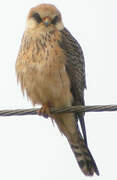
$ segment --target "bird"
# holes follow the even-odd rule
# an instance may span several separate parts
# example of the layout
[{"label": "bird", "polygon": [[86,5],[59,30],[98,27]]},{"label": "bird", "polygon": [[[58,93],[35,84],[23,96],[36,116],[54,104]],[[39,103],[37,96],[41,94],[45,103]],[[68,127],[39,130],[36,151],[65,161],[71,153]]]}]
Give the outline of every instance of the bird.
[{"label": "bird", "polygon": [[[94,174],[99,175],[99,171],[96,164],[94,159],[88,147],[86,131],[84,120],[84,113],[66,113],[54,114],[50,113],[50,107],[58,108],[67,107],[65,106],[85,105],[84,96],[84,91],[86,87],[85,64],[83,52],[81,47],[77,40],[76,40],[63,24],[62,16],[59,10],[52,4],[48,4],[44,3],[30,9],[26,21],[26,25],[24,33],[22,38],[21,43],[20,49],[17,57],[16,64],[15,68],[16,68],[17,79],[20,83],[23,94],[26,93],[33,105],[42,105],[42,107],[38,113],[46,117],[50,117],[57,125],[60,131],[67,139],[78,163],[81,170],[86,176],[93,176]],[[81,124],[81,130],[79,129]]]}]

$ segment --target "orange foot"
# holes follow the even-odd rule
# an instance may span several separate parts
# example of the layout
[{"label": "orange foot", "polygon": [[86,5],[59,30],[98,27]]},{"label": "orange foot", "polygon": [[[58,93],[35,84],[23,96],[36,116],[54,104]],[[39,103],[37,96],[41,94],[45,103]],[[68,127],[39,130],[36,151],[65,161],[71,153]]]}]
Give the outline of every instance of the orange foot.
[{"label": "orange foot", "polygon": [[48,118],[50,115],[50,110],[48,106],[44,104],[37,112],[39,116],[40,115],[46,118]]}]

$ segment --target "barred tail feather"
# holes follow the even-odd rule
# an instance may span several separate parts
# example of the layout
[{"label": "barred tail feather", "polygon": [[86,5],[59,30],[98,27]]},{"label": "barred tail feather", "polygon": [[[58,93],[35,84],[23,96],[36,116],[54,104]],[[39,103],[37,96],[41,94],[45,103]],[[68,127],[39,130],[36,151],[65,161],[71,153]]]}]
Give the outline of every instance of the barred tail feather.
[{"label": "barred tail feather", "polygon": [[61,132],[65,135],[70,145],[78,163],[83,173],[87,176],[93,176],[93,175],[95,172],[98,176],[99,174],[99,172],[95,162],[88,148],[87,143],[85,137],[84,140],[80,132],[76,119],[74,118],[74,114],[64,113],[65,114],[61,114],[55,115],[55,122],[56,122],[58,127],[60,131]]},{"label": "barred tail feather", "polygon": [[75,144],[70,144],[71,147],[73,152],[80,167],[83,173],[87,176],[93,176],[93,175],[95,172],[98,176],[99,174],[99,172],[95,162],[88,148],[85,144],[83,138],[82,140],[81,138],[79,143],[74,145]]}]

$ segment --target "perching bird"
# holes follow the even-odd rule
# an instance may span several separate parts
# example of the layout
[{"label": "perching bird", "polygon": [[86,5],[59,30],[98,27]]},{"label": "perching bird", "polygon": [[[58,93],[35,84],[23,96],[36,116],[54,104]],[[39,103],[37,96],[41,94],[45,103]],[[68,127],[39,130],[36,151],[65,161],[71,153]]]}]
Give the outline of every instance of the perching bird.
[{"label": "perching bird", "polygon": [[[84,113],[67,113],[57,114],[53,115],[49,113],[49,107],[61,108],[65,106],[78,105],[84,105],[84,90],[86,86],[85,77],[85,69],[84,58],[82,50],[78,42],[74,38],[71,34],[64,26],[62,20],[61,14],[57,8],[53,5],[49,4],[42,4],[31,9],[28,15],[26,23],[26,28],[23,36],[19,53],[17,59],[16,66],[16,70],[18,81],[20,81],[23,93],[26,91],[27,95],[30,99],[32,101],[33,105],[37,104],[41,104],[42,108],[40,114],[48,113],[51,118],[55,121],[59,129],[66,137],[70,145],[78,163],[83,173],[88,176],[92,176],[95,172],[99,176],[99,172],[95,162],[88,148],[84,120]],[[83,133],[81,135],[78,124],[79,119]]]}]

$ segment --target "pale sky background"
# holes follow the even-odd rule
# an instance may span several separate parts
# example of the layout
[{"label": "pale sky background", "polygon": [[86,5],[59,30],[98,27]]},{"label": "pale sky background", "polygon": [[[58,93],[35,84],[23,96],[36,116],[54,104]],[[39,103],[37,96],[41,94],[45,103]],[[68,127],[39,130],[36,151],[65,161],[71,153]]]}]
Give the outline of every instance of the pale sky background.
[{"label": "pale sky background", "polygon": [[[17,86],[15,70],[15,63],[25,25],[26,16],[30,8],[43,2],[52,3],[58,7],[62,14],[64,24],[79,42],[83,49],[85,57],[86,69],[87,90],[85,94],[86,103],[87,105],[106,104],[117,104],[117,40],[117,1],[111,0],[71,0],[67,1],[57,0],[46,1],[38,0],[23,0],[17,1],[13,0],[9,1],[5,0],[1,2],[0,9],[0,80],[1,84],[0,89],[0,110],[5,109],[32,108],[30,101],[23,97],[19,86]],[[38,116],[24,116],[20,117],[16,116],[10,117],[0,117],[0,180],[64,180],[85,180],[90,178],[84,176],[79,168],[67,141],[59,132],[56,126],[54,127],[50,119],[45,119]],[[94,157],[100,172],[100,176],[95,176],[90,179],[94,180],[117,179],[117,112],[101,112],[99,113],[86,113],[85,119],[87,130],[89,147]]]}]

